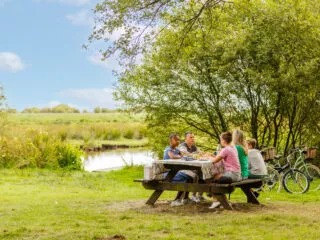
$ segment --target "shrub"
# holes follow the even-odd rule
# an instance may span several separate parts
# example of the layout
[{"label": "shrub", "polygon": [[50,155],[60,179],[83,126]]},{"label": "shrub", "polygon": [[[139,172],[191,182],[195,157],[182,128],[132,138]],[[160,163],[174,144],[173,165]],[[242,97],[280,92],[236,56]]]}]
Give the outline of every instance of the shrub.
[{"label": "shrub", "polygon": [[115,140],[120,138],[121,136],[121,131],[117,129],[109,129],[109,130],[105,132],[104,139],[105,140]]},{"label": "shrub", "polygon": [[61,168],[69,170],[79,170],[83,169],[82,166],[82,161],[81,159],[82,151],[70,144],[68,144],[58,143],[55,147],[56,157],[57,155],[57,161],[60,167]]},{"label": "shrub", "polygon": [[124,132],[123,137],[128,139],[132,139],[134,135],[134,131],[130,129],[128,129]]}]

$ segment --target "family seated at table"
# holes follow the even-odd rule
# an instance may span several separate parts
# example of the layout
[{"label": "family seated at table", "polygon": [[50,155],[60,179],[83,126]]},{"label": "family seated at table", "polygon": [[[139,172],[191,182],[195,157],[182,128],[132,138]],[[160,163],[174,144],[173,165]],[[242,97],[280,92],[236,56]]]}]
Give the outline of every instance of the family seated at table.
[{"label": "family seated at table", "polygon": [[[166,147],[164,154],[164,159],[180,159],[184,156],[194,157],[196,153],[198,155],[200,160],[208,160],[213,162],[213,164],[223,164],[223,171],[215,174],[213,180],[214,182],[223,183],[228,183],[240,181],[248,178],[263,178],[267,173],[266,167],[259,151],[255,149],[256,139],[251,139],[245,142],[245,136],[241,130],[235,130],[233,133],[227,132],[222,133],[220,137],[220,142],[223,147],[221,151],[217,152],[216,156],[213,154],[200,151],[195,144],[193,132],[187,132],[185,135],[185,142],[180,145],[180,137],[176,134],[171,134],[169,137],[170,146]],[[172,182],[185,182],[194,183],[199,181],[199,177],[195,171],[187,170],[181,170],[176,174],[172,180]],[[201,192],[197,197],[195,192],[190,200],[188,197],[188,193],[183,193],[179,192],[174,201],[170,204],[173,206],[177,206],[185,204],[189,202],[198,202],[204,199]],[[214,201],[210,208],[218,207],[220,203],[214,199]]]}]

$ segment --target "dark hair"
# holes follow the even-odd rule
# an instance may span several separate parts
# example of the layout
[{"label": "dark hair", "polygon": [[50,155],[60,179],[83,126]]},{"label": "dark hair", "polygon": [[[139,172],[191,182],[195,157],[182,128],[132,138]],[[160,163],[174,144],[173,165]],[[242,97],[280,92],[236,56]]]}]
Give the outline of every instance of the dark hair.
[{"label": "dark hair", "polygon": [[251,148],[254,148],[256,147],[256,141],[257,143],[256,139],[252,139],[254,138],[247,140],[247,144],[249,144],[253,147]]},{"label": "dark hair", "polygon": [[232,133],[228,131],[227,132],[223,132],[220,136],[223,140],[225,140],[228,144],[232,142]]},{"label": "dark hair", "polygon": [[171,138],[175,138],[179,137],[179,135],[175,133],[174,134],[170,134],[169,136],[169,140],[173,139]]},{"label": "dark hair", "polygon": [[190,131],[186,131],[188,132],[185,132],[185,138],[188,134],[192,134],[194,133]]}]

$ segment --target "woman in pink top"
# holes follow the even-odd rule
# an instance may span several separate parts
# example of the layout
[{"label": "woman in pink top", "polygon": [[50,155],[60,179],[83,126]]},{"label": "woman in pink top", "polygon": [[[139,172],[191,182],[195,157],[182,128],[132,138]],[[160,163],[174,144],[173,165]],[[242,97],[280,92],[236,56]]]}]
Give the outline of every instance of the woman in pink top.
[{"label": "woman in pink top", "polygon": [[[242,180],[241,173],[240,163],[238,157],[238,153],[236,147],[231,145],[232,139],[232,133],[230,132],[225,132],[221,134],[220,139],[221,145],[225,147],[221,150],[221,151],[216,157],[212,157],[211,160],[214,164],[222,160],[224,160],[224,173],[215,175],[214,180],[220,183],[233,182],[240,181]],[[210,208],[214,208],[220,205],[220,201],[219,203],[215,198],[214,201],[210,207]]]}]

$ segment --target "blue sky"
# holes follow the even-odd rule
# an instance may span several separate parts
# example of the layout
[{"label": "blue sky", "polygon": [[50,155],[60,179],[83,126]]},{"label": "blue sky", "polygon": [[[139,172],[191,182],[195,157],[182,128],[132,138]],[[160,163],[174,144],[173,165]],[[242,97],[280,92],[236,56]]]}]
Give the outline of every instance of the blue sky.
[{"label": "blue sky", "polygon": [[89,50],[82,49],[82,45],[86,43],[92,27],[92,10],[98,0],[0,0],[0,82],[3,86],[9,107],[15,108],[20,111],[28,107],[52,107],[60,103],[64,103],[78,108],[91,110],[96,106],[111,108],[118,106],[112,99],[112,88],[116,80],[111,71],[119,68],[114,58],[101,63],[97,45],[91,45]]}]

